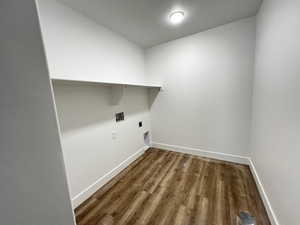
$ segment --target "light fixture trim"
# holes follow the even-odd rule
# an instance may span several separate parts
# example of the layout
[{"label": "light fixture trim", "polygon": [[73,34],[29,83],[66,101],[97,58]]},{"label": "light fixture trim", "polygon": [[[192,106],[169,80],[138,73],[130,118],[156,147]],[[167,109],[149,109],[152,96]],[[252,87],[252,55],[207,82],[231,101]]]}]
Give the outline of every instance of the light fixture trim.
[{"label": "light fixture trim", "polygon": [[185,12],[181,10],[177,10],[172,12],[169,14],[169,19],[171,23],[175,25],[178,24],[182,23],[185,17]]}]

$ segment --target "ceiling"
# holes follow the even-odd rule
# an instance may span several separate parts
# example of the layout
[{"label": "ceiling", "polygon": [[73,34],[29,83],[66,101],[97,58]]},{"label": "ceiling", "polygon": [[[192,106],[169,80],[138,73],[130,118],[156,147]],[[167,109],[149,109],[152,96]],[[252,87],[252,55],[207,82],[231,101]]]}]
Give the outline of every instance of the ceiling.
[{"label": "ceiling", "polygon": [[[121,34],[129,40],[134,42],[143,47],[149,47],[205,30],[237,20],[255,15],[259,8],[262,0],[60,0],[94,20],[98,23],[116,32]],[[182,24],[174,26],[168,22],[168,15],[171,11],[179,9],[185,10],[186,18]]]}]

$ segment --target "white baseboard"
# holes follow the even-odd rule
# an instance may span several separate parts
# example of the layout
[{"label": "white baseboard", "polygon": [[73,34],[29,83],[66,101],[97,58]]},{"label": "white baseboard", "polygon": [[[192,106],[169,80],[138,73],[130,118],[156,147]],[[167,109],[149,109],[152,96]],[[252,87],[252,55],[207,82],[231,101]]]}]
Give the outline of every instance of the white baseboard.
[{"label": "white baseboard", "polygon": [[249,160],[249,165],[254,178],[262,199],[268,214],[270,221],[272,225],[280,225],[278,220],[272,207],[267,194],[265,190],[261,180],[259,176],[258,175],[257,171],[253,162],[250,158]]},{"label": "white baseboard", "polygon": [[97,190],[107,183],[115,176],[119,173],[140,156],[150,147],[148,146],[144,146],[135,153],[129,157],[112,170],[101,177],[92,184],[85,189],[74,197],[72,199],[72,204],[74,209],[96,192]]},{"label": "white baseboard", "polygon": [[249,163],[249,157],[242,156],[230,154],[223,153],[211,151],[209,151],[201,149],[186,147],[174,145],[164,144],[162,143],[152,142],[152,147],[161,149],[166,150],[170,150],[178,152],[184,153],[205,157],[221,160],[226,161],[248,165]]},{"label": "white baseboard", "polygon": [[[267,212],[272,225],[280,225],[276,216],[273,210],[266,192],[261,181],[259,177],[256,169],[253,162],[250,157],[246,157],[237,155],[222,153],[193,148],[173,145],[159,143],[153,142],[152,147],[161,149],[166,150],[170,150],[178,152],[184,153],[221,160],[248,165],[250,168],[256,183]],[[150,147],[144,146],[135,153],[129,157],[109,172],[100,178],[72,199],[73,208],[75,208],[87,199],[93,194],[100,188],[108,182],[115,176],[141,155]]]},{"label": "white baseboard", "polygon": [[237,163],[248,165],[249,165],[250,168],[258,188],[261,197],[268,214],[270,221],[272,225],[280,225],[276,216],[273,210],[270,202],[265,190],[256,170],[253,162],[250,157],[229,154],[205,150],[194,148],[179,146],[153,142],[152,147],[161,149],[166,150],[170,150],[178,152],[190,154],[205,157],[222,160]]}]

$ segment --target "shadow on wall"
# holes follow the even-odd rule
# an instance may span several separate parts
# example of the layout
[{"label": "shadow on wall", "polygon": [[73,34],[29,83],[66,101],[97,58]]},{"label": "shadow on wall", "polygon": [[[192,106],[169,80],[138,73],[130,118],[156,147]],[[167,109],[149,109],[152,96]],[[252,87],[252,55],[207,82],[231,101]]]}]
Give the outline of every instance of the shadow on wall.
[{"label": "shadow on wall", "polygon": [[157,88],[151,88],[148,90],[149,98],[148,96],[149,100],[148,98],[149,104],[149,108],[151,108],[160,91],[163,91]]},{"label": "shadow on wall", "polygon": [[124,89],[124,95],[118,105],[113,105],[111,101],[111,87],[103,85],[93,84],[83,84],[68,82],[70,83],[54,82],[53,86],[54,90],[55,100],[59,118],[62,133],[65,133],[74,130],[95,125],[114,122],[116,113],[121,111],[125,113],[125,120],[136,114],[140,114],[149,110],[147,89],[136,87],[128,87]]}]

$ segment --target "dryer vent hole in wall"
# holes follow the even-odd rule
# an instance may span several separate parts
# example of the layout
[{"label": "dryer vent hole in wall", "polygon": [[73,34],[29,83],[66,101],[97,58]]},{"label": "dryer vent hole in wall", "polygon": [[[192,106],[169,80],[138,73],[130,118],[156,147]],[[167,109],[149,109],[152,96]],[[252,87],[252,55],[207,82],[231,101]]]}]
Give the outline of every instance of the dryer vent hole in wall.
[{"label": "dryer vent hole in wall", "polygon": [[150,135],[149,131],[148,131],[144,133],[144,142],[146,146],[150,146]]},{"label": "dryer vent hole in wall", "polygon": [[116,120],[116,122],[119,122],[124,120],[125,119],[124,112],[119,112],[121,113],[117,113],[115,114]]}]

